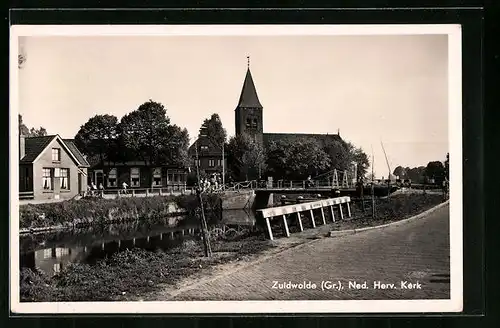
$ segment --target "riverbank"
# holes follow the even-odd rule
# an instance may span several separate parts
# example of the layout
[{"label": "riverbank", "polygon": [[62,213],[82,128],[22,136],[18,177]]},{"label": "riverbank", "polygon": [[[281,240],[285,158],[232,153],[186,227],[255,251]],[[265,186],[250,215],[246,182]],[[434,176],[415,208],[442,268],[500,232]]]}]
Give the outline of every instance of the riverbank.
[{"label": "riverbank", "polygon": [[308,243],[316,239],[327,238],[331,230],[344,230],[379,225],[402,220],[425,211],[442,202],[443,198],[439,195],[404,195],[395,195],[384,200],[377,200],[375,221],[371,219],[371,212],[368,207],[365,213],[358,202],[351,205],[353,215],[352,219],[347,219],[319,226],[314,229],[307,229],[303,232],[292,233],[290,238],[278,238],[274,241],[268,240],[262,230],[248,231],[228,240],[220,237],[212,241],[213,258],[203,257],[203,247],[199,238],[186,240],[179,246],[167,251],[157,249],[154,251],[134,248],[117,253],[94,264],[79,263],[70,265],[55,277],[49,277],[42,273],[29,270],[21,270],[21,301],[97,301],[150,300],[161,299],[157,296],[173,295],[187,287],[205,280],[228,274],[293,247]]},{"label": "riverbank", "polygon": [[[153,223],[160,223],[166,218],[174,216],[195,214],[199,202],[196,195],[184,195],[172,196],[163,196],[107,199],[97,198],[85,198],[77,200],[71,200],[55,203],[31,204],[19,205],[19,226],[21,231],[33,232],[47,230],[55,230],[84,227],[86,226],[129,222],[134,221],[143,221]],[[204,200],[205,208],[217,211],[221,211],[220,198],[216,195],[205,195]]]}]

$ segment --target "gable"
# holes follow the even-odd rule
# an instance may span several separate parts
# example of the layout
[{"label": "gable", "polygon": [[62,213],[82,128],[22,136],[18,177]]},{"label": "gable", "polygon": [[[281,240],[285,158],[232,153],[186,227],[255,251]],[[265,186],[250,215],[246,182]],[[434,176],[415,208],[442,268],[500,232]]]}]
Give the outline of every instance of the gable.
[{"label": "gable", "polygon": [[57,163],[61,163],[61,165],[71,165],[80,166],[80,164],[77,160],[73,153],[71,153],[66,145],[61,138],[54,138],[34,161],[34,163],[39,161],[48,162],[52,162],[52,148],[56,148],[60,149],[60,154],[61,160]]}]

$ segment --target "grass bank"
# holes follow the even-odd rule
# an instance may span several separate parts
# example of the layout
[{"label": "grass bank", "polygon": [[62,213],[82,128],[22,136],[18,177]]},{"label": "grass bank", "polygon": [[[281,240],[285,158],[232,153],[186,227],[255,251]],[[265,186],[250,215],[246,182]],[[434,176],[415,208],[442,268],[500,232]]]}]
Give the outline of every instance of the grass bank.
[{"label": "grass bank", "polygon": [[231,241],[219,240],[212,241],[213,258],[203,258],[203,250],[201,241],[187,240],[179,247],[166,251],[149,251],[136,248],[116,253],[111,257],[100,261],[96,265],[82,264],[71,264],[56,276],[49,277],[42,272],[29,269],[21,269],[20,280],[20,293],[21,301],[30,302],[87,301],[112,301],[133,299],[158,290],[163,286],[176,284],[180,279],[191,276],[204,270],[210,270],[213,266],[240,260],[273,247],[272,243],[265,239],[264,235],[251,235]]},{"label": "grass bank", "polygon": [[358,202],[354,203],[351,208],[352,212],[352,220],[337,221],[333,223],[332,230],[348,230],[381,225],[402,220],[421,213],[445,201],[442,194],[419,194],[415,193],[403,194],[395,194],[383,199],[376,199],[375,206],[375,215],[372,219],[372,208],[370,199],[365,199],[365,210],[363,211],[362,203]]},{"label": "grass bank", "polygon": [[[172,196],[133,197],[110,199],[94,198],[64,201],[56,203],[34,204],[21,205],[19,211],[20,229],[29,229],[61,226],[70,228],[98,224],[120,223],[130,221],[161,222],[165,217],[183,214],[189,215],[194,214],[199,204],[196,195],[188,195]],[[203,197],[205,207],[217,211],[221,210],[220,198],[216,195],[207,195]]]}]

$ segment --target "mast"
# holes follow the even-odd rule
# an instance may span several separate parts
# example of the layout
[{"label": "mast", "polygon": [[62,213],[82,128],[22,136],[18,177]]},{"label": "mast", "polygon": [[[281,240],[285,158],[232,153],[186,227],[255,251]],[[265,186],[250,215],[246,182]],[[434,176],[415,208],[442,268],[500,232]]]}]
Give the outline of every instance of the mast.
[{"label": "mast", "polygon": [[391,175],[391,171],[387,156],[385,150],[382,140],[381,142],[382,148],[383,150],[387,165],[388,169],[388,195],[390,194],[390,190],[391,178],[390,180]]},{"label": "mast", "polygon": [[371,146],[372,154],[372,173],[371,190],[372,208],[372,219],[376,218],[375,217],[375,206],[374,187],[374,157],[373,146]]}]

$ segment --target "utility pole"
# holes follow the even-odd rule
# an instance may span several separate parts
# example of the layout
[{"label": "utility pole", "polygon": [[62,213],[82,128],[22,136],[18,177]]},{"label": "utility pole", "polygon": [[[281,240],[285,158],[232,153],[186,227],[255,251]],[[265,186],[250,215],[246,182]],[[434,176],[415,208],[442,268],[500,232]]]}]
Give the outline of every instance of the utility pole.
[{"label": "utility pole", "polygon": [[201,223],[202,237],[204,245],[204,252],[206,257],[212,257],[212,252],[210,244],[208,232],[208,228],[205,216],[203,204],[201,185],[199,170],[199,166],[198,161],[199,161],[198,152],[198,142],[196,142],[196,148],[195,146],[196,154],[196,167],[197,173],[198,187],[196,191],[198,198],[200,206],[201,214]]}]

